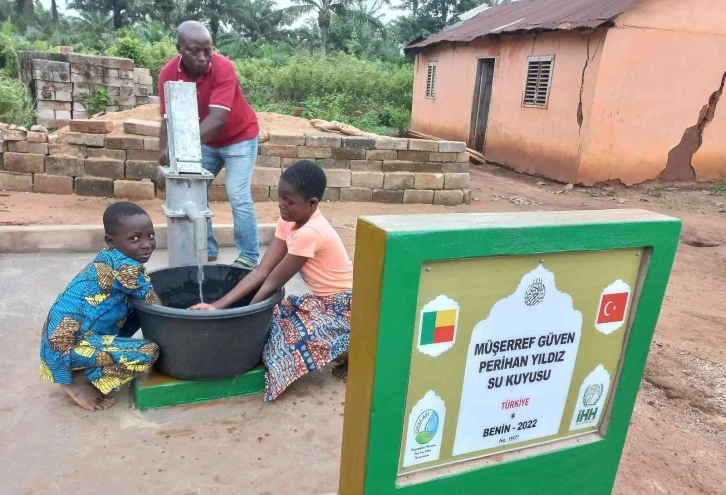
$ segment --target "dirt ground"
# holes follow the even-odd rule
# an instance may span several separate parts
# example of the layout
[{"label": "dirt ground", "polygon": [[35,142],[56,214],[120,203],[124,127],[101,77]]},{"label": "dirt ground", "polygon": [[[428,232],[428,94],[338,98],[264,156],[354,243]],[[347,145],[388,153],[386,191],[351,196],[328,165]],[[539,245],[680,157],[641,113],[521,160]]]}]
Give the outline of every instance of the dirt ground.
[{"label": "dirt ground", "polygon": [[[707,186],[655,186],[607,189],[588,189],[576,187],[570,192],[563,191],[563,185],[517,174],[491,165],[472,171],[473,201],[471,205],[452,208],[424,205],[404,205],[325,203],[321,208],[340,233],[351,255],[355,252],[355,222],[358,215],[447,212],[481,212],[571,210],[616,208],[643,208],[677,217],[683,220],[683,233],[632,422],[614,491],[618,495],[663,494],[726,494],[726,392],[726,223],[726,196],[712,196]],[[0,225],[67,224],[99,224],[104,207],[112,201],[104,199],[17,193],[0,193]],[[268,202],[255,205],[259,222],[274,222],[277,218],[276,203]],[[213,204],[216,222],[231,223],[231,213],[227,204]],[[159,222],[164,222],[160,200],[139,203]]]}]

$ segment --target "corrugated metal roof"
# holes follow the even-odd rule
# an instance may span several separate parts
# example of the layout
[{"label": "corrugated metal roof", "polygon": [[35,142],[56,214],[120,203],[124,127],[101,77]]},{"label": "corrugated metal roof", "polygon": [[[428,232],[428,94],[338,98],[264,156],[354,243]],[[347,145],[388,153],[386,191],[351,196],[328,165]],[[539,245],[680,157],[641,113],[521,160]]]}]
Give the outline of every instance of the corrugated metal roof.
[{"label": "corrugated metal roof", "polygon": [[461,22],[423,40],[405,47],[405,52],[415,52],[425,47],[445,42],[469,42],[478,38],[505,33],[524,32],[534,30],[565,30],[581,28],[595,28],[611,20],[641,0],[521,0],[510,3],[491,7],[468,20]]}]

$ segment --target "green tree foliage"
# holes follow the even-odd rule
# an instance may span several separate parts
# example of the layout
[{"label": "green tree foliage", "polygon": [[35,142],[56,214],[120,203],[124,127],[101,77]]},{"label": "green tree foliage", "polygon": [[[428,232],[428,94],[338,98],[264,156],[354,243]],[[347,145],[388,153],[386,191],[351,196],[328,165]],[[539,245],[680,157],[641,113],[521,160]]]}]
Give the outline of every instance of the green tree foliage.
[{"label": "green tree foliage", "polygon": [[114,29],[119,29],[128,24],[134,20],[133,0],[71,0],[68,4],[69,7],[80,12],[96,12],[112,15]]},{"label": "green tree foliage", "polygon": [[0,22],[4,22],[10,18],[13,12],[11,4],[8,0],[0,0]]},{"label": "green tree foliage", "polygon": [[459,21],[459,15],[484,4],[490,6],[512,2],[512,0],[404,0],[395,8],[407,13],[393,21],[390,29],[398,33],[398,38],[402,45],[406,45],[416,40],[430,36]]},{"label": "green tree foliage", "polygon": [[234,62],[245,95],[256,110],[293,113],[297,106],[303,117],[340,121],[374,132],[389,132],[394,129],[404,129],[407,124],[412,96],[413,72],[410,65],[366,60],[339,52],[331,55],[297,53],[286,58],[282,56],[278,57],[278,62],[272,62],[272,58],[248,58]]},{"label": "green tree foliage", "polygon": [[384,3],[380,0],[369,3],[361,0],[356,0],[354,4],[347,10],[345,15],[334,14],[331,21],[329,45],[331,50],[344,52],[369,59],[393,62],[401,61],[400,48],[398,41],[386,28],[382,21],[382,10]]},{"label": "green tree foliage", "polygon": [[269,43],[285,40],[286,32],[282,27],[291,25],[300,14],[298,7],[279,8],[274,0],[243,0],[242,5],[242,12],[239,18],[235,19],[231,22],[232,31],[253,43],[262,40]]},{"label": "green tree foliage", "polygon": [[35,12],[34,5],[32,0],[15,0],[15,11],[16,17],[20,22],[23,27],[31,26],[35,21]]},{"label": "green tree foliage", "polygon": [[190,0],[187,4],[187,18],[197,20],[207,24],[213,40],[216,44],[220,32],[242,18],[244,14],[245,0]]},{"label": "green tree foliage", "polygon": [[28,89],[18,80],[4,75],[0,71],[0,122],[28,126],[32,125],[34,111],[29,96]]},{"label": "green tree foliage", "polygon": [[[482,0],[405,0],[401,3],[402,16],[385,25],[383,19],[390,0],[294,0],[292,7],[282,8],[273,0],[74,0],[68,4],[78,12],[74,17],[67,16],[51,4],[47,10],[37,1],[30,16],[26,0],[0,0],[0,76],[2,85],[17,76],[17,51],[27,49],[53,51],[59,45],[70,45],[76,52],[129,57],[140,67],[148,67],[155,79],[162,66],[176,54],[174,26],[185,19],[196,19],[206,24],[215,38],[217,50],[233,60],[246,96],[257,111],[272,111],[345,122],[373,132],[394,132],[407,126],[412,98],[413,70],[411,62],[403,57],[402,47],[414,40],[434,33],[459,21],[459,15],[481,4]],[[0,90],[0,107],[4,118],[25,124],[28,96],[19,82]],[[486,4],[502,3],[509,0],[483,0]]]},{"label": "green tree foliage", "polygon": [[[316,17],[318,26],[320,30],[320,44],[323,51],[327,53],[328,47],[329,33],[333,15],[354,17],[358,22],[374,26],[380,25],[380,19],[372,15],[365,9],[361,8],[362,2],[354,0],[292,0],[299,8],[298,13],[301,15],[309,13],[313,13]],[[382,3],[388,4],[390,0],[383,0]]]}]

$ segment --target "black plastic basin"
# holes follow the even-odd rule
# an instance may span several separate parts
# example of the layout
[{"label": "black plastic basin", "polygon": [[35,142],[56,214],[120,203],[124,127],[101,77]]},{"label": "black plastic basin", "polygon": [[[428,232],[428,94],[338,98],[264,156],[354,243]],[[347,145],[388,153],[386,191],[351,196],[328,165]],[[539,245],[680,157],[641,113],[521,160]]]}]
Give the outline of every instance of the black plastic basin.
[{"label": "black plastic basin", "polygon": [[[274,306],[284,298],[284,289],[280,289],[267,299],[253,305],[248,305],[254,294],[240,301],[233,308],[213,311],[192,311],[185,309],[199,302],[199,289],[197,279],[198,266],[186,266],[158,270],[150,273],[154,289],[162,301],[163,306],[153,305],[140,300],[131,300],[140,315],[142,331],[145,338],[159,344],[161,354],[154,367],[162,373],[179,378],[193,380],[225,379],[245,372],[260,363],[263,347],[268,337]],[[205,302],[213,302],[230,290],[248,274],[250,270],[234,266],[216,265],[206,265],[204,269],[203,293]]]}]

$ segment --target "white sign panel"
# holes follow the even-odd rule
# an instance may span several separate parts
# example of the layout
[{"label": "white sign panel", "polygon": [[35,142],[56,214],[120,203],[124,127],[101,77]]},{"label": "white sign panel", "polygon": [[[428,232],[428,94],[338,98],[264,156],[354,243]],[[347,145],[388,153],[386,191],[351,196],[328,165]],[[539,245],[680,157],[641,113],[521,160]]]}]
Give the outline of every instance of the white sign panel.
[{"label": "white sign panel", "polygon": [[453,452],[454,455],[466,454],[499,446],[505,446],[557,434],[560,426],[574,368],[582,327],[582,314],[573,308],[572,297],[556,289],[554,274],[540,265],[522,278],[516,292],[497,302],[488,317],[474,327],[468,351],[460,408]]},{"label": "white sign panel", "polygon": [[403,463],[403,468],[439,459],[445,421],[446,409],[444,401],[430,389],[419,402],[417,402],[408,418],[408,425]]}]

